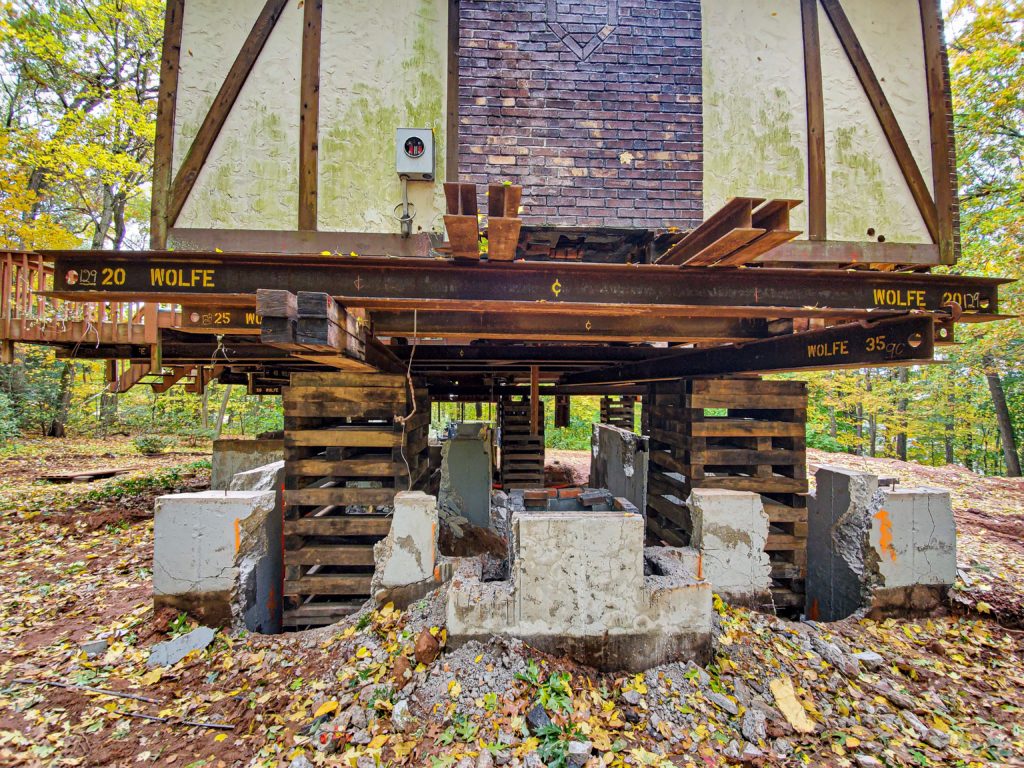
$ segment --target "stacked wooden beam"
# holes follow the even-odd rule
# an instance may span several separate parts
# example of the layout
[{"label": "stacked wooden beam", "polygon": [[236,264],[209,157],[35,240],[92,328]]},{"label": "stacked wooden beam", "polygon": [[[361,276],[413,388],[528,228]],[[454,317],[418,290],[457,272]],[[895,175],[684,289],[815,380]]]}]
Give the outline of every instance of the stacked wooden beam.
[{"label": "stacked wooden beam", "polygon": [[296,373],[283,391],[285,422],[285,574],[284,594],[288,601],[284,615],[285,626],[293,628],[332,623],[355,611],[369,596],[374,564],[373,544],[388,534],[395,493],[421,484],[427,473],[427,433],[431,413],[425,389],[418,389],[412,394],[404,375],[340,373]]},{"label": "stacked wooden beam", "polygon": [[766,201],[761,198],[737,197],[729,200],[724,206],[695,229],[672,245],[656,260],[657,264],[709,267],[738,267],[748,264],[777,247],[797,237],[801,233],[790,228],[790,210],[802,201],[781,199]]},{"label": "stacked wooden beam", "polygon": [[773,589],[777,609],[802,607],[806,560],[807,513],[804,495],[807,491],[805,429],[807,396],[804,382],[734,379],[730,380],[685,380],[652,384],[644,401],[644,430],[650,437],[648,524],[651,535],[677,547],[689,542],[690,518],[685,502],[693,488],[719,488],[760,493],[770,520],[766,550],[772,563]]},{"label": "stacked wooden beam", "polygon": [[539,487],[544,486],[544,469],[545,457],[543,403],[538,401],[538,425],[536,431],[531,429],[531,401],[527,396],[518,397],[508,396],[499,398],[498,413],[500,433],[501,475],[502,485],[505,489]]},{"label": "stacked wooden beam", "polygon": [[[445,183],[446,211],[444,219],[449,241],[451,255],[457,260],[479,261],[483,255],[480,248],[479,215],[476,184],[467,183]],[[516,255],[522,223],[518,215],[522,196],[522,186],[492,183],[488,188],[487,246],[486,253],[489,261],[513,261]]]},{"label": "stacked wooden beam", "polygon": [[632,395],[623,395],[619,396],[602,396],[600,403],[600,423],[611,425],[632,432],[636,430],[635,419],[635,408],[637,397]]}]

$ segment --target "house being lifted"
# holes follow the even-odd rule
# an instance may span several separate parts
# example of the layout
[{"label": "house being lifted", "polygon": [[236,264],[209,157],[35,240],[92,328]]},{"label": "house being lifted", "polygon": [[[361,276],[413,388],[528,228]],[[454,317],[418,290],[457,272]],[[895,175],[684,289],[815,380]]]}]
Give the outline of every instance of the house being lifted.
[{"label": "house being lifted", "polygon": [[938,0],[389,0],[169,0],[166,14],[150,251],[4,255],[0,331],[7,357],[16,341],[54,344],[61,354],[108,360],[112,389],[243,382],[253,393],[284,394],[286,459],[286,624],[308,624],[310,595],[338,602],[367,593],[368,578],[350,576],[373,561],[335,543],[385,534],[387,517],[345,514],[354,506],[386,507],[396,492],[424,481],[431,401],[496,402],[501,438],[500,481],[509,488],[543,483],[543,395],[553,395],[560,424],[573,394],[601,395],[607,419],[631,420],[638,402],[650,448],[648,538],[680,545],[688,536],[684,499],[697,486],[761,493],[773,527],[768,543],[777,606],[801,606],[806,552],[805,386],[759,379],[763,372],[927,363],[936,345],[954,343],[955,323],[997,320],[998,280],[933,274],[931,267],[955,263],[959,246],[948,69]]}]

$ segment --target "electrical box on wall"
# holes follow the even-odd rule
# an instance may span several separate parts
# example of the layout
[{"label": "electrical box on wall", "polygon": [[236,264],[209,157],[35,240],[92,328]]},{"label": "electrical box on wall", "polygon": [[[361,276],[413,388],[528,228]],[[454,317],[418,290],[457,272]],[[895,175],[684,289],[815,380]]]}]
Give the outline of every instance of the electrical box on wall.
[{"label": "electrical box on wall", "polygon": [[430,181],[434,179],[434,142],[432,130],[428,128],[419,129],[413,128],[398,128],[396,138],[396,159],[397,173],[412,180],[425,180]]}]

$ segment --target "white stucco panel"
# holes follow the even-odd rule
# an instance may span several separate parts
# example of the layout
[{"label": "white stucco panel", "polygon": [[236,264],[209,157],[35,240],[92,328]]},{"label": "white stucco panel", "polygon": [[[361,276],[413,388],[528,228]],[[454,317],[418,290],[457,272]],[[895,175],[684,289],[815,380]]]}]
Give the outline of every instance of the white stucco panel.
[{"label": "white stucco panel", "polygon": [[[702,3],[704,72],[704,213],[714,213],[726,199],[736,196],[807,199],[807,121],[801,10],[799,0],[706,0]],[[893,242],[930,242],[927,230],[874,112],[824,10],[818,7],[824,91],[828,238],[832,240],[874,240],[880,235]],[[849,19],[879,79],[924,176],[931,188],[930,135],[921,22],[916,0],[859,0],[843,4]],[[794,210],[793,227],[806,229],[806,205]]]},{"label": "white stucco panel", "polygon": [[[819,8],[823,81],[825,100],[826,172],[829,240],[874,240],[880,235],[893,242],[930,242],[927,230],[894,155],[864,91],[826,14]],[[920,20],[908,27],[905,10],[912,0],[867,0],[843,5],[911,147],[928,148],[923,154],[930,152],[929,124]],[[931,166],[920,150],[914,153],[930,186]]]},{"label": "white stucco panel", "polygon": [[[300,57],[303,19],[301,4],[287,3],[225,123],[175,226],[208,228],[293,230],[297,227]],[[201,71],[183,76],[191,89],[201,91],[193,97],[198,104],[210,105],[262,6],[243,0],[194,0],[188,4],[185,20],[191,34],[183,39],[183,57],[191,53],[204,64]],[[202,109],[194,126],[181,114],[177,121],[184,135],[194,135],[206,112]],[[227,67],[207,68],[208,52],[215,48],[224,48],[215,55],[218,63],[227,57]],[[179,145],[175,153],[178,163],[187,150]],[[221,34],[225,26],[233,31],[227,39]]]},{"label": "white stucco panel", "polygon": [[[704,214],[713,214],[729,198],[739,196],[805,199],[807,171],[807,126],[800,0],[706,0],[702,3],[703,23],[704,161]],[[793,211],[793,227],[802,230],[806,228],[806,213],[803,205]]]},{"label": "white stucco panel", "polygon": [[322,230],[378,232],[399,232],[394,208],[401,200],[401,184],[395,168],[395,134],[397,127],[432,128],[435,142],[435,181],[410,181],[409,196],[416,207],[413,232],[442,229],[447,89],[447,0],[393,0],[389,3],[332,1],[324,3],[319,158],[319,225]]}]

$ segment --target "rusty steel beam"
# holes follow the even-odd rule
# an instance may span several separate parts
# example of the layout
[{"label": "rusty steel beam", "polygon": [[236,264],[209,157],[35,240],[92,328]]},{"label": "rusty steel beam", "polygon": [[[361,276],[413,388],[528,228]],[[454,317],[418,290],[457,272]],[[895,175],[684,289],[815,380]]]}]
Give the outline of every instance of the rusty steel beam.
[{"label": "rusty steel beam", "polygon": [[934,320],[926,314],[868,322],[864,321],[740,344],[724,345],[710,349],[694,349],[642,362],[626,363],[591,371],[566,374],[561,382],[566,385],[632,383],[745,373],[766,373],[931,362],[934,351]]},{"label": "rusty steel beam", "polygon": [[997,311],[999,279],[911,273],[753,268],[693,269],[647,265],[570,264],[547,262],[480,263],[469,266],[436,259],[373,259],[296,255],[286,258],[274,255],[161,252],[88,252],[64,251],[48,254],[55,259],[55,296],[71,300],[130,299],[197,305],[216,304],[254,305],[257,289],[270,287],[292,291],[326,291],[346,307],[447,311],[518,311],[534,314],[563,314],[584,309],[610,315],[768,318],[789,317],[860,318],[878,313],[917,310],[936,312],[953,302],[964,310],[961,321],[993,319]]}]

